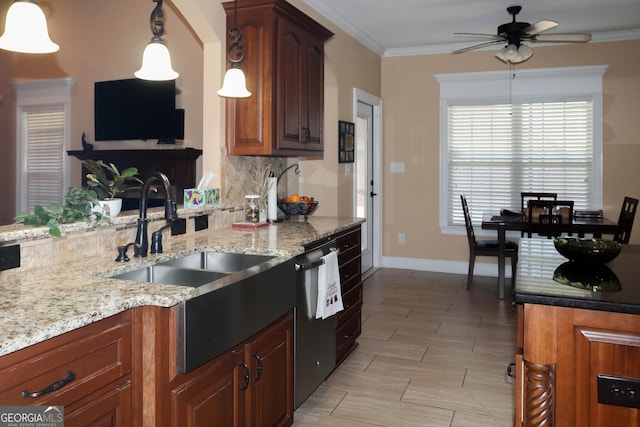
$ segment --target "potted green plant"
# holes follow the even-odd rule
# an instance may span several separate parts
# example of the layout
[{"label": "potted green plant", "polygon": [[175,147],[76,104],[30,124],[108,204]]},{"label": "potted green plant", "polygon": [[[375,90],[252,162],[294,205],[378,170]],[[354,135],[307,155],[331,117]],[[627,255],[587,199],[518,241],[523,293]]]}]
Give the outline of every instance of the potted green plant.
[{"label": "potted green plant", "polygon": [[83,161],[83,165],[89,172],[86,176],[88,189],[93,190],[96,192],[104,213],[113,218],[120,212],[122,205],[122,199],[115,197],[123,192],[126,188],[130,188],[127,184],[133,181],[142,184],[142,181],[137,177],[138,173],[138,169],[134,167],[125,168],[122,172],[112,163],[106,163],[101,160],[94,160],[88,159]]},{"label": "potted green plant", "polygon": [[60,224],[67,224],[77,222],[84,222],[89,224],[95,221],[109,221],[109,218],[104,216],[101,212],[94,211],[94,208],[99,202],[95,191],[77,187],[70,187],[67,193],[64,197],[64,205],[53,204],[49,207],[45,207],[36,205],[33,212],[21,213],[16,216],[15,221],[30,226],[47,226],[49,230],[49,234],[57,237],[61,236]]}]

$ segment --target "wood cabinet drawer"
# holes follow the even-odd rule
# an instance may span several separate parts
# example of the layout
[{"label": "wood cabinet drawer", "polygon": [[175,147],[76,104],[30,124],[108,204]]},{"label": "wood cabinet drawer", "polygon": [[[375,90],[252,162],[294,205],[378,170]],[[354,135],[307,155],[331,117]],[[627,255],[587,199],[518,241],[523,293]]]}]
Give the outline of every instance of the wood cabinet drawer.
[{"label": "wood cabinet drawer", "polygon": [[340,276],[341,290],[343,295],[353,288],[361,282],[361,277],[360,273],[361,267],[361,258],[357,257],[346,264],[340,267]]},{"label": "wood cabinet drawer", "polygon": [[350,318],[341,326],[336,330],[336,347],[337,361],[341,360],[342,356],[349,352],[355,345],[356,338],[361,334],[361,315],[360,310],[357,310],[355,314]]},{"label": "wood cabinet drawer", "polygon": [[[115,381],[131,372],[131,364],[132,330],[130,312],[125,312],[67,333],[0,358],[0,402],[7,405],[69,405],[106,385]],[[76,378],[55,390],[36,397],[22,397],[23,391],[31,393],[39,392],[56,383],[60,382],[69,376],[71,371]]]},{"label": "wood cabinet drawer", "polygon": [[344,310],[338,313],[337,320],[337,328],[341,327],[346,321],[356,313],[360,311],[363,301],[362,292],[363,288],[361,283],[356,286],[343,295],[343,302]]},{"label": "wood cabinet drawer", "polygon": [[336,239],[336,245],[339,252],[339,264],[342,265],[360,254],[360,229],[359,227],[355,230],[339,236]]}]

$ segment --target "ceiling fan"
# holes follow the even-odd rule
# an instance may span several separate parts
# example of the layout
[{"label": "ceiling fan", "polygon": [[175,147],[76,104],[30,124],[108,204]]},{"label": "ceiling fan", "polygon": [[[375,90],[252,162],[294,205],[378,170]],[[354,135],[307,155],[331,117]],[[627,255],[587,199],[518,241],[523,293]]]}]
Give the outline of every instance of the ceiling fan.
[{"label": "ceiling fan", "polygon": [[550,43],[585,43],[591,40],[591,34],[585,33],[557,34],[541,34],[558,26],[557,22],[549,20],[541,20],[533,24],[525,22],[517,22],[516,17],[523,7],[519,6],[509,6],[506,11],[512,16],[512,21],[498,26],[496,34],[466,33],[453,33],[456,35],[478,37],[488,39],[488,41],[468,47],[456,50],[451,53],[455,54],[462,53],[488,46],[495,44],[506,43],[506,46],[496,54],[496,57],[506,63],[520,63],[525,61],[533,55],[533,51],[525,42],[535,43],[539,42]]}]

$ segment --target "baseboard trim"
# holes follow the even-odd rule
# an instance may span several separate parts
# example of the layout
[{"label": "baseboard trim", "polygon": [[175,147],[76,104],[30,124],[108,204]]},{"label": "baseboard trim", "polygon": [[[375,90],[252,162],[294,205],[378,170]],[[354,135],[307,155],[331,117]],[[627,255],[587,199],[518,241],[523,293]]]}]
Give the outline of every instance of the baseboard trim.
[{"label": "baseboard trim", "polygon": [[[458,274],[462,274],[466,275],[468,270],[468,262],[439,260],[399,257],[382,257],[382,268],[389,268],[413,270]],[[497,263],[482,263],[476,262],[473,275],[494,277],[498,277],[498,272]],[[509,262],[506,269],[506,278],[511,277],[511,267]]]}]

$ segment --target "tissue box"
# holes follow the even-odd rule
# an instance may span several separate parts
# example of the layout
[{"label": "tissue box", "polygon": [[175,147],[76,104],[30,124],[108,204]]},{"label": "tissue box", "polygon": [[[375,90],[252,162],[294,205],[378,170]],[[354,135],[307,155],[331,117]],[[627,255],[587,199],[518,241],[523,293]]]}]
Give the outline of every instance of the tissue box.
[{"label": "tissue box", "polygon": [[189,189],[184,189],[184,207],[200,207],[204,206],[220,204],[220,188],[209,188],[203,189],[191,188]]}]

